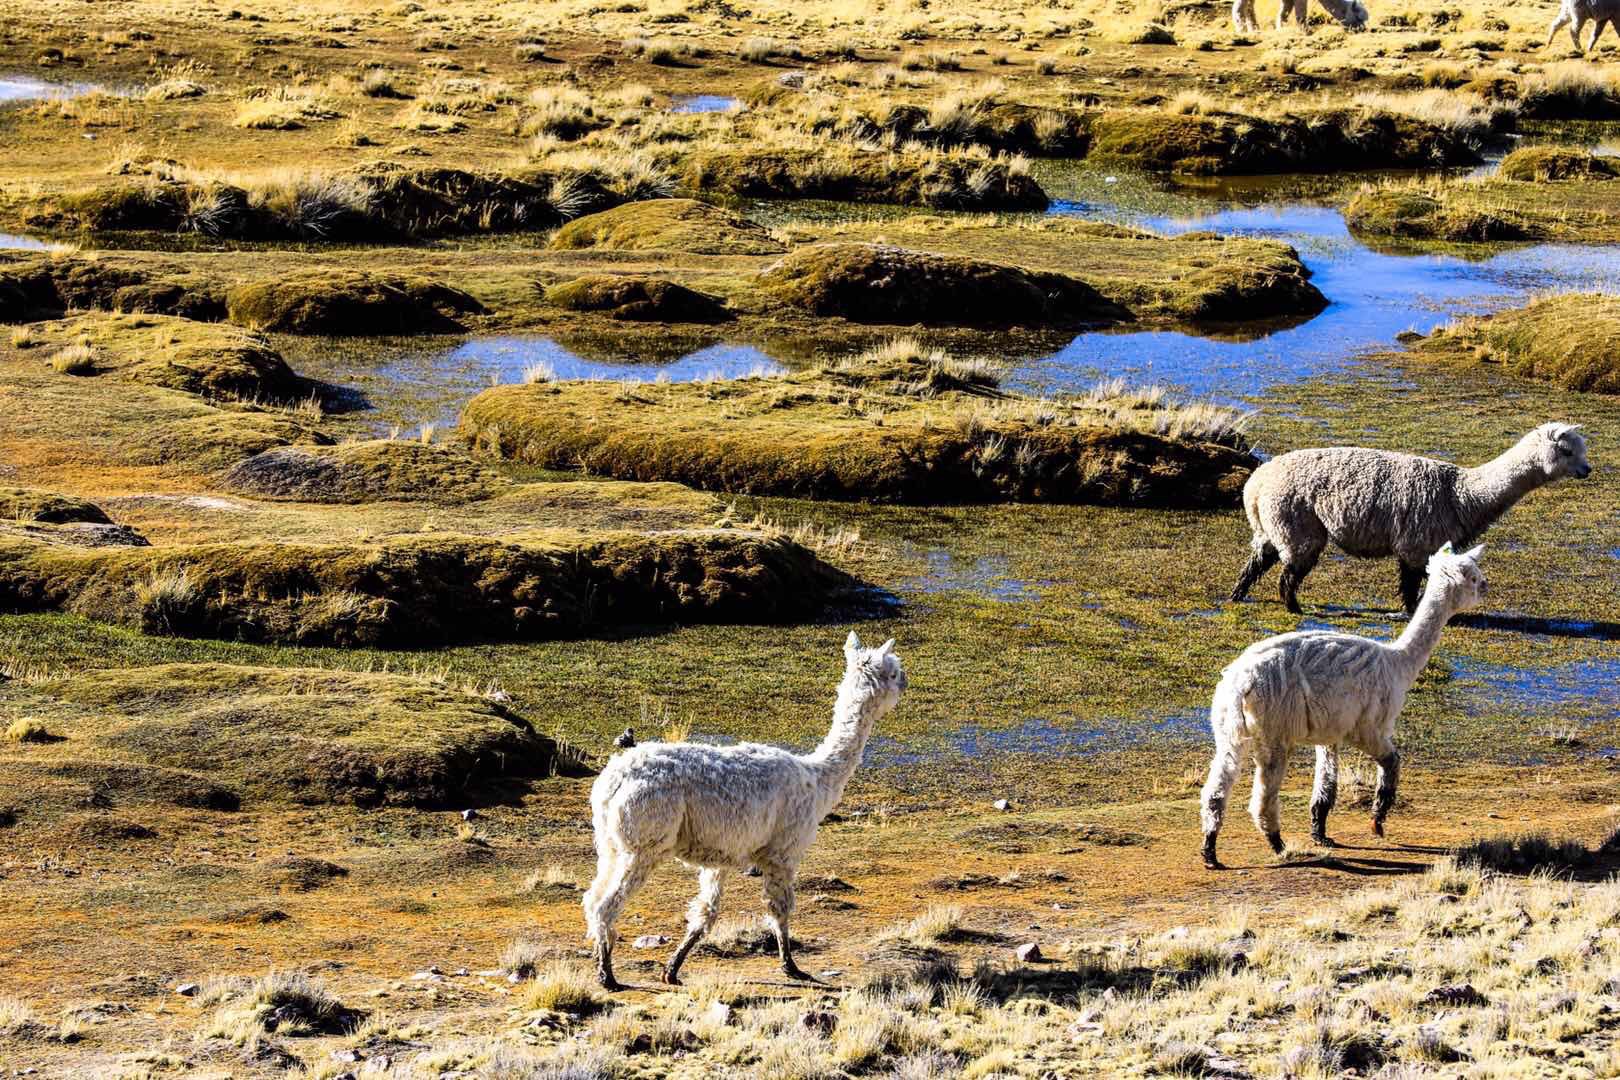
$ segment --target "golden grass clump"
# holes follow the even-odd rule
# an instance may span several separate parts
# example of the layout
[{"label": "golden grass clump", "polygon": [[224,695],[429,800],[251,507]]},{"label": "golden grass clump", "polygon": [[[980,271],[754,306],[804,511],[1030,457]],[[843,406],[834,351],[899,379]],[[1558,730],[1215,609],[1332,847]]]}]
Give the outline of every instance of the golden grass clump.
[{"label": "golden grass clump", "polygon": [[1573,293],[1543,296],[1522,307],[1488,315],[1461,319],[1439,329],[1418,348],[1419,355],[1452,356],[1472,361],[1499,364],[1514,375],[1552,382],[1566,389],[1607,394],[1620,393],[1620,296],[1606,293]]}]

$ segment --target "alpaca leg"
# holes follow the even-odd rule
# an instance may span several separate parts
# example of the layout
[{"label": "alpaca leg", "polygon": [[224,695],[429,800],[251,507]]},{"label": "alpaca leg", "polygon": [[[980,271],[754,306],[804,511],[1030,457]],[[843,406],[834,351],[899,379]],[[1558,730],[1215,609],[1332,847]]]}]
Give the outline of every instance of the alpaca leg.
[{"label": "alpaca leg", "polygon": [[1415,566],[1404,561],[1399,562],[1399,586],[1402,605],[1408,616],[1415,614],[1421,594],[1421,586],[1426,570],[1421,563]]},{"label": "alpaca leg", "polygon": [[1319,846],[1332,847],[1333,842],[1326,833],[1327,819],[1336,801],[1338,776],[1338,755],[1336,747],[1318,745],[1316,749],[1316,764],[1311,805],[1312,831],[1312,842]]},{"label": "alpaca leg", "polygon": [[1235,30],[1242,31],[1249,29],[1249,10],[1252,4],[1252,0],[1233,0],[1232,11],[1232,18]]},{"label": "alpaca leg", "polygon": [[1243,768],[1246,748],[1218,742],[1201,798],[1203,837],[1203,860],[1207,869],[1223,869],[1216,855],[1217,836],[1222,824],[1229,794]]},{"label": "alpaca leg", "polygon": [[1239,602],[1245,599],[1252,588],[1261,576],[1279,561],[1279,555],[1276,547],[1263,537],[1256,535],[1251,542],[1251,556],[1232,592],[1230,598],[1232,602]]},{"label": "alpaca leg", "polygon": [[1550,47],[1556,35],[1558,30],[1572,21],[1572,15],[1567,8],[1561,8],[1555,19],[1550,25],[1547,37],[1546,47]]},{"label": "alpaca leg", "polygon": [[1298,590],[1304,579],[1314,568],[1320,558],[1321,548],[1311,550],[1290,552],[1281,575],[1279,586],[1280,597],[1289,611],[1295,614],[1301,614],[1302,610],[1297,597]]},{"label": "alpaca leg", "polygon": [[704,868],[699,872],[700,888],[688,911],[687,932],[667,966],[664,976],[664,982],[671,985],[679,985],[679,971],[690,951],[713,926],[718,916],[720,902],[726,881],[727,871],[723,868]]},{"label": "alpaca leg", "polygon": [[1580,32],[1584,25],[1585,20],[1581,18],[1574,19],[1569,28],[1569,32],[1572,42],[1573,47],[1579,52],[1582,48],[1580,38]]},{"label": "alpaca leg", "polygon": [[779,956],[783,972],[791,979],[814,981],[797,966],[792,957],[790,930],[790,919],[795,906],[794,871],[779,863],[762,865],[764,893],[767,905],[767,920],[777,939]]},{"label": "alpaca leg", "polygon": [[1250,805],[1250,812],[1258,829],[1264,834],[1274,853],[1281,855],[1285,849],[1280,833],[1280,791],[1286,769],[1287,749],[1271,748],[1257,753]]},{"label": "alpaca leg", "polygon": [[660,858],[641,853],[624,852],[615,861],[607,879],[593,884],[591,892],[595,898],[594,910],[587,910],[587,926],[594,940],[599,980],[604,989],[611,991],[623,988],[613,975],[612,962],[614,926],[626,903],[642,885]]},{"label": "alpaca leg", "polygon": [[1378,783],[1372,820],[1373,833],[1380,837],[1384,836],[1384,822],[1395,802],[1400,770],[1400,755],[1391,741],[1385,745],[1376,756],[1378,768]]}]

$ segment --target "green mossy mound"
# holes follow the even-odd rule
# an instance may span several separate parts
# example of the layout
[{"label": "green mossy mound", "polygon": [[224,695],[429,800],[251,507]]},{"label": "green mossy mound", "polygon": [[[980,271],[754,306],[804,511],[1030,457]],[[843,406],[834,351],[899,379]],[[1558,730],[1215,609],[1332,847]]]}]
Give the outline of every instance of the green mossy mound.
[{"label": "green mossy mound", "polygon": [[237,493],[269,498],[322,503],[360,503],[387,500],[422,500],[446,503],[459,503],[488,498],[502,482],[500,477],[460,451],[441,446],[397,440],[378,440],[327,446],[286,446],[270,449],[234,464],[223,476],[224,486]]},{"label": "green mossy mound", "polygon": [[74,745],[87,740],[100,752],[126,759],[130,769],[155,767],[193,776],[209,776],[250,801],[439,807],[491,795],[513,780],[547,776],[559,762],[556,744],[499,704],[417,678],[324,670],[240,667],[220,664],[174,664],[82,673],[40,687],[40,694],[83,710],[84,722],[65,728]]},{"label": "green mossy mound", "polygon": [[866,366],[702,385],[681,384],[622,387],[583,382],[495,387],[480,394],[463,411],[462,434],[485,452],[553,468],[578,468],[621,479],[677,481],[706,489],[750,494],[931,504],[1024,501],[1190,507],[1233,505],[1256,460],[1236,435],[1161,434],[1177,426],[1162,415],[1130,416],[1085,402],[1041,402],[1001,395],[970,366],[900,360],[898,369]]},{"label": "green mossy mound", "polygon": [[1063,274],[1035,271],[951,255],[941,255],[874,243],[833,243],[800,247],[766,270],[759,278],[759,286],[780,301],[809,314],[877,324],[1040,326],[1095,323],[1129,318],[1129,314],[1086,283]]},{"label": "green mossy mound", "polygon": [[91,351],[94,376],[106,375],[213,398],[292,403],[308,399],[317,387],[293,372],[282,357],[260,336],[229,326],[160,315],[91,315],[64,318],[39,324],[42,359],[58,348],[82,344]]},{"label": "green mossy mound", "polygon": [[1620,395],[1620,295],[1581,293],[1550,296],[1531,302],[1527,306],[1486,316],[1463,319],[1439,329],[1417,346],[1418,355],[1451,357],[1467,361],[1499,364],[1514,375],[1552,382],[1568,390]]},{"label": "green mossy mound", "polygon": [[601,313],[621,321],[653,321],[677,323],[714,323],[729,320],[734,316],[718,298],[666,280],[646,276],[588,275],[552,286],[539,288],[548,303],[574,311]]},{"label": "green mossy mound", "polygon": [[913,143],[944,149],[966,146],[982,146],[1002,153],[1041,156],[1084,157],[1091,138],[1085,113],[1010,102],[991,102],[959,111],[943,124],[925,108],[910,103],[892,104],[877,97],[852,109],[844,107],[835,115],[818,117],[810,126],[811,134],[859,143],[902,145]]},{"label": "green mossy mound", "polygon": [[785,252],[785,246],[773,239],[764,227],[716,206],[691,199],[658,199],[630,203],[576,219],[559,228],[549,244],[553,249],[670,250],[713,255],[765,255]]},{"label": "green mossy mound", "polygon": [[229,289],[225,297],[228,317],[232,323],[256,330],[298,334],[382,336],[430,331],[453,331],[461,328],[457,316],[487,314],[487,309],[469,294],[427,278],[400,275],[382,276],[360,271],[333,270],[241,285]]},{"label": "green mossy mound", "polygon": [[1275,119],[1232,113],[1183,114],[1153,110],[1117,110],[1098,113],[1089,118],[1089,159],[1121,161],[1141,168],[1211,175],[1231,175],[1427,167],[1478,162],[1480,137],[1490,131],[1460,130],[1386,112],[1349,107]]},{"label": "green mossy mound", "polygon": [[152,429],[138,453],[139,461],[154,464],[182,464],[207,472],[224,469],[245,459],[277,447],[293,444],[330,444],[332,440],[302,422],[275,413],[222,410],[200,416],[167,422]]},{"label": "green mossy mound", "polygon": [[371,544],[286,544],[255,542],[121,550],[71,551],[29,541],[0,539],[0,610],[65,611],[154,633],[280,643],[401,646],[493,639],[570,637],[613,625],[790,620],[817,614],[853,583],[807,550],[784,538],[731,530],[695,530],[645,534],[546,532],[500,540],[456,535],[417,535]]},{"label": "green mossy mound", "polygon": [[0,486],[0,518],[16,521],[52,524],[75,523],[112,524],[111,520],[100,507],[86,500],[41,489]]},{"label": "green mossy mound", "polygon": [[840,149],[836,151],[804,149],[720,150],[700,151],[686,160],[680,180],[690,192],[760,198],[809,198],[969,210],[1045,210],[1050,199],[1031,176],[1005,161],[916,153]]},{"label": "green mossy mound", "polygon": [[1345,210],[1345,221],[1351,232],[1368,235],[1467,242],[1505,241],[1532,239],[1541,234],[1535,227],[1504,212],[1469,200],[1463,192],[1447,192],[1439,195],[1405,185],[1363,189],[1353,198]]},{"label": "green mossy mound", "polygon": [[1595,155],[1587,151],[1568,147],[1541,145],[1520,148],[1507,155],[1498,167],[1497,175],[1503,179],[1532,182],[1550,182],[1580,179],[1593,179],[1604,180],[1620,177],[1620,162],[1613,158]]},{"label": "green mossy mound", "polygon": [[554,227],[571,216],[612,206],[624,200],[589,171],[550,172],[535,169],[496,174],[448,168],[411,169],[381,162],[353,172],[328,175],[314,173],[273,178],[250,187],[164,175],[116,179],[91,188],[40,197],[23,212],[24,223],[53,230],[182,232],[206,237],[272,241],[381,242],[449,235],[535,230]]},{"label": "green mossy mound", "polygon": [[155,277],[142,270],[97,259],[32,257],[0,266],[0,322],[15,322],[38,317],[54,317],[67,310],[96,309],[125,313],[165,314],[210,322],[224,317],[224,300],[215,292],[189,282]]}]

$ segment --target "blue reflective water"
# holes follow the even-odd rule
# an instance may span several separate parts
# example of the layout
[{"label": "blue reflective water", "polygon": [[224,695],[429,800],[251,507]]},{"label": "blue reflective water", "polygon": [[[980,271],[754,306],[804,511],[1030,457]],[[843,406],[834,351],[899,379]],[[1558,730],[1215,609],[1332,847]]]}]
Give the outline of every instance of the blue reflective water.
[{"label": "blue reflective water", "polygon": [[1294,246],[1330,306],[1302,324],[1250,333],[1235,327],[1229,336],[1207,336],[1171,331],[1136,332],[1127,328],[1081,334],[1060,350],[1019,365],[1009,382],[1019,388],[1048,391],[1088,386],[1103,378],[1122,376],[1130,383],[1156,382],[1230,403],[1260,393],[1272,385],[1298,381],[1344,368],[1367,350],[1392,347],[1402,331],[1425,333],[1459,315],[1486,312],[1521,303],[1537,292],[1613,289],[1620,285],[1620,249],[1550,243],[1484,251],[1475,258],[1449,252],[1376,251],[1352,237],[1338,208],[1300,203],[1270,206],[1218,206],[1172,214],[1132,212],[1085,200],[1056,203],[1054,212],[1126,224],[1172,235],[1196,231],[1274,238]]},{"label": "blue reflective water", "polygon": [[1506,708],[1525,714],[1560,719],[1620,719],[1620,659],[1587,660],[1541,668],[1498,664],[1466,658],[1452,658],[1451,663],[1454,677],[1472,711]]},{"label": "blue reflective water", "polygon": [[50,246],[44,241],[25,236],[5,233],[0,233],[0,249],[19,250],[45,250]]},{"label": "blue reflective water", "polygon": [[923,553],[928,569],[924,574],[900,580],[893,587],[900,592],[917,591],[926,594],[937,594],[949,592],[969,592],[996,601],[1010,603],[1039,601],[1040,595],[1039,586],[1047,583],[1021,580],[1009,576],[1010,562],[1006,556],[994,555],[960,559],[944,548],[932,548]]},{"label": "blue reflective water", "polygon": [[673,97],[670,111],[679,114],[726,112],[738,107],[739,99],[733,96],[706,94],[678,95]]},{"label": "blue reflective water", "polygon": [[787,369],[753,346],[718,344],[701,348],[669,361],[643,361],[632,357],[620,361],[588,359],[547,337],[505,336],[472,339],[443,355],[440,367],[445,371],[474,370],[482,376],[481,381],[521,382],[532,367],[542,365],[552,379],[563,380],[608,380],[632,382],[684,382],[764,376],[784,373]]},{"label": "blue reflective water", "polygon": [[20,101],[65,99],[100,90],[97,85],[86,83],[55,83],[24,75],[0,76],[0,103]]}]

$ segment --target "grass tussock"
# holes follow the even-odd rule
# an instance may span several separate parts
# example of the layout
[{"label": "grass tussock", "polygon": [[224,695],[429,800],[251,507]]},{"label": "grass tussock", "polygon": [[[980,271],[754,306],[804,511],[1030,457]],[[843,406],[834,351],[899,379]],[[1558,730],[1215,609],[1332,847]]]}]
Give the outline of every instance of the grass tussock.
[{"label": "grass tussock", "polygon": [[1544,295],[1523,307],[1489,315],[1460,319],[1435,331],[1418,349],[1418,355],[1453,358],[1467,362],[1498,364],[1516,376],[1553,382],[1566,389],[1611,394],[1620,393],[1620,296],[1602,293]]},{"label": "grass tussock", "polygon": [[989,366],[901,341],[824,369],[756,379],[633,387],[584,381],[494,387],[478,396],[464,411],[460,433],[479,451],[553,468],[576,468],[613,477],[674,480],[721,491],[911,502],[1044,501],[1155,505],[1220,505],[1234,499],[1253,462],[1235,415],[1120,390],[1058,399],[1038,399],[1000,392]]}]

